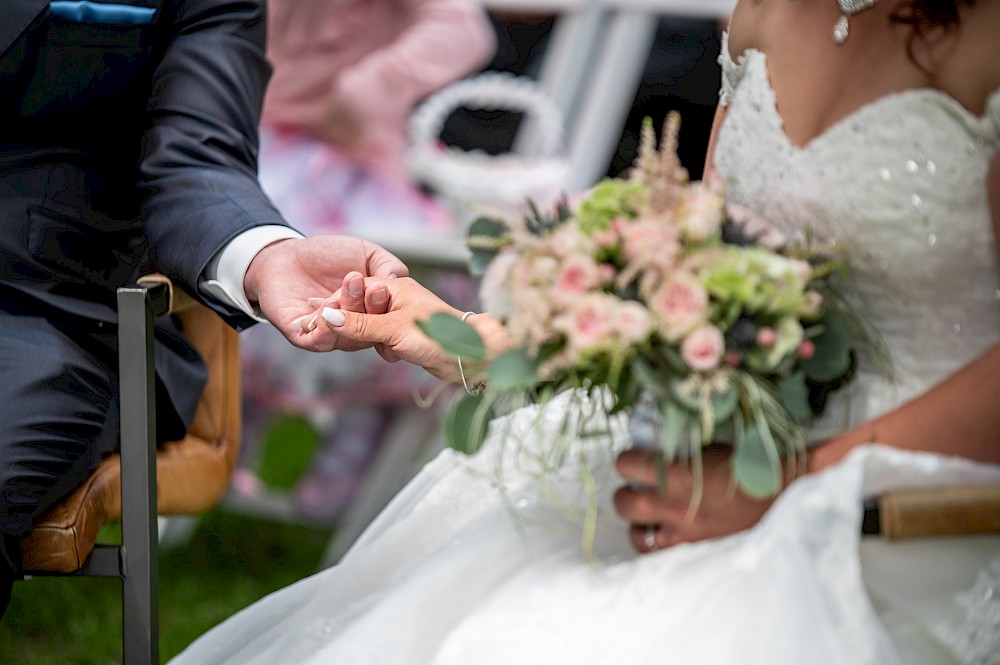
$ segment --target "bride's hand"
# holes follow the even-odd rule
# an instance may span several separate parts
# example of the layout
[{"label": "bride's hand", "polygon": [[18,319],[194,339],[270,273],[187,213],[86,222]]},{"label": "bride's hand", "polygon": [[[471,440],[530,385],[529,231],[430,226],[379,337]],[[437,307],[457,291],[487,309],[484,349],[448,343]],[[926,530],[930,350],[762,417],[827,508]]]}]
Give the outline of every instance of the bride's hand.
[{"label": "bride's hand", "polygon": [[[337,308],[335,300],[326,304],[321,313],[323,318],[340,339],[349,344],[361,346],[373,345],[379,354],[388,361],[403,360],[422,367],[434,376],[452,382],[459,380],[456,357],[447,353],[416,326],[415,321],[426,321],[433,313],[442,312],[459,318],[463,314],[410,277],[383,281],[366,280],[366,289],[375,284],[384,284],[389,294],[389,306],[386,314],[369,314]],[[482,334],[490,329],[490,316],[477,315],[467,320]]]},{"label": "bride's hand", "polygon": [[651,450],[631,449],[620,453],[616,461],[617,470],[629,484],[617,490],[614,496],[615,510],[632,525],[629,539],[640,553],[664,548],[683,542],[691,542],[731,534],[748,528],[757,523],[773,502],[773,498],[760,500],[749,497],[736,488],[730,469],[729,449],[722,446],[712,446],[702,452],[703,467],[700,479],[695,476],[688,463],[676,462],[664,466],[665,486],[660,487],[661,476],[659,454]]}]

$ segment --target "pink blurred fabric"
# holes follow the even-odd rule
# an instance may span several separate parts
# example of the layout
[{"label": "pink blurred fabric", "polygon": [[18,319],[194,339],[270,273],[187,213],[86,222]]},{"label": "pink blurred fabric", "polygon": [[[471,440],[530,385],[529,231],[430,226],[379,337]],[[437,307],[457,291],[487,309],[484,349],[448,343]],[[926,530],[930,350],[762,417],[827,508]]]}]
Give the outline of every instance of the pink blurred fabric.
[{"label": "pink blurred fabric", "polygon": [[337,144],[336,130],[330,127],[332,116],[345,113],[358,123],[357,132],[350,132],[351,156],[377,172],[407,180],[404,159],[407,138],[406,124],[414,107],[429,94],[479,69],[488,62],[496,49],[496,36],[478,0],[269,0],[269,54],[275,69],[265,102],[264,121],[280,130],[294,129]]}]

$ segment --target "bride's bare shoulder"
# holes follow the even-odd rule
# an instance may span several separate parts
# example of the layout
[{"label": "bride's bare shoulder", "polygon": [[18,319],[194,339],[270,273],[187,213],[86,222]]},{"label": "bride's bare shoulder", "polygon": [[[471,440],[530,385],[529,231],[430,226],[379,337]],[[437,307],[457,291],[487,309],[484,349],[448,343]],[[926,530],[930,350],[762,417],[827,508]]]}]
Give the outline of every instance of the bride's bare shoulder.
[{"label": "bride's bare shoulder", "polygon": [[765,14],[774,3],[767,0],[738,0],[729,21],[728,36],[729,53],[734,59],[738,57],[749,49],[761,47],[760,36]]},{"label": "bride's bare shoulder", "polygon": [[[736,58],[751,48],[767,52],[771,47],[780,48],[787,46],[789,36],[801,31],[812,34],[817,23],[824,20],[832,25],[832,19],[826,18],[836,7],[836,0],[808,0],[804,2],[797,0],[738,0],[731,15],[728,30],[729,54]],[[831,3],[828,8],[824,3]]]}]

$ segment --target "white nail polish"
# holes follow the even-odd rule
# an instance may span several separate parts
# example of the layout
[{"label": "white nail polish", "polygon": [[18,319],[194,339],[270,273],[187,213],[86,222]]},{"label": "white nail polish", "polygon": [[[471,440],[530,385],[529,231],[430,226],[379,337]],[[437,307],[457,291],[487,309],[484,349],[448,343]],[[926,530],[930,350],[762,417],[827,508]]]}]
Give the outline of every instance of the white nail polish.
[{"label": "white nail polish", "polygon": [[342,311],[327,307],[322,310],[322,316],[331,326],[338,327],[344,326],[346,322],[346,317]]},{"label": "white nail polish", "polygon": [[326,299],[317,297],[307,299],[307,304],[311,307],[318,307],[324,303]]}]

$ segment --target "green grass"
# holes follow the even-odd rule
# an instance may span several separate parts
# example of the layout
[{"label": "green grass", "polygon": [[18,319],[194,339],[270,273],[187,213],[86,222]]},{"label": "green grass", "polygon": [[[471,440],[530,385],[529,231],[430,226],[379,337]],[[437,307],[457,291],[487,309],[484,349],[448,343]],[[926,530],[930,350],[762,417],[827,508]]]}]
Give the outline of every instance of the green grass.
[{"label": "green grass", "polygon": [[[331,531],[257,519],[216,509],[202,516],[193,535],[184,545],[161,550],[159,560],[160,661],[166,662],[206,630],[265,595],[315,572]],[[114,578],[36,577],[15,584],[11,604],[0,623],[0,663],[40,665],[100,665],[121,663],[121,582]],[[305,468],[300,452],[312,448],[307,427],[283,418],[272,428],[265,451],[283,447],[287,454],[266,454],[266,465],[270,478],[289,483]],[[103,531],[101,539],[106,542],[115,538],[114,529]]]}]

